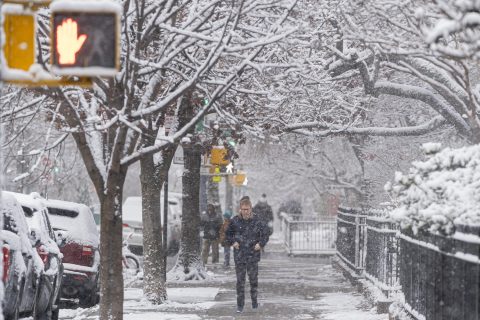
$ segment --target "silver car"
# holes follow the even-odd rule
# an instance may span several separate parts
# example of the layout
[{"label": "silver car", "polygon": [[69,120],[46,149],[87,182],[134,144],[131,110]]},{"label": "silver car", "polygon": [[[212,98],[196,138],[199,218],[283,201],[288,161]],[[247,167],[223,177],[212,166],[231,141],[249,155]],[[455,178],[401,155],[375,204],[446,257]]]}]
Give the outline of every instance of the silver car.
[{"label": "silver car", "polygon": [[[142,209],[142,201],[141,197],[128,197],[125,201],[122,208],[123,232],[123,238],[128,240],[128,247],[131,252],[139,256],[143,256],[143,232]],[[180,238],[181,216],[181,197],[169,193],[168,208],[168,233],[167,246],[169,254],[174,254],[178,251]],[[163,224],[163,197],[162,195],[161,208],[161,218]]]}]

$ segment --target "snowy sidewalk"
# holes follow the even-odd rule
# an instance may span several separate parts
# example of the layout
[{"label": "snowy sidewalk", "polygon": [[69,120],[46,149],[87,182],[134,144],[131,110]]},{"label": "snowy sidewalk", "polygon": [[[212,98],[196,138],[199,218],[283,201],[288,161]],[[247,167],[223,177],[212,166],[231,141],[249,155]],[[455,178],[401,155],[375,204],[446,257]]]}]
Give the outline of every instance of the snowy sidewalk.
[{"label": "snowy sidewalk", "polygon": [[[250,309],[249,286],[246,287],[246,305],[244,314],[236,315],[235,276],[234,267],[226,270],[220,265],[206,265],[213,278],[201,283],[170,283],[168,290],[169,302],[160,306],[153,306],[142,299],[142,290],[128,287],[125,291],[124,320],[183,319],[290,319],[361,320],[387,320],[389,316],[377,314],[361,295],[357,293],[348,280],[332,266],[330,258],[290,258],[276,245],[272,244],[262,258],[259,274],[259,295],[260,309],[254,312]],[[98,319],[98,308],[79,310],[61,310],[61,319]]]}]

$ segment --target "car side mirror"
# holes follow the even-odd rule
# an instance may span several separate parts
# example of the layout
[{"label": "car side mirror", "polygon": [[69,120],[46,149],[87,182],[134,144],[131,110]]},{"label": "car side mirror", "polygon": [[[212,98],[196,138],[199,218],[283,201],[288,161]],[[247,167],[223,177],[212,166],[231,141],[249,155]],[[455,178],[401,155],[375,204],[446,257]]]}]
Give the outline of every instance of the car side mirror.
[{"label": "car side mirror", "polygon": [[56,242],[59,247],[63,247],[65,245],[67,236],[67,232],[62,230],[57,230],[56,232],[55,230]]},{"label": "car side mirror", "polygon": [[36,231],[38,230],[31,230],[30,233],[29,238],[31,242],[32,246],[36,246],[38,245],[40,241],[40,237],[38,232]]}]

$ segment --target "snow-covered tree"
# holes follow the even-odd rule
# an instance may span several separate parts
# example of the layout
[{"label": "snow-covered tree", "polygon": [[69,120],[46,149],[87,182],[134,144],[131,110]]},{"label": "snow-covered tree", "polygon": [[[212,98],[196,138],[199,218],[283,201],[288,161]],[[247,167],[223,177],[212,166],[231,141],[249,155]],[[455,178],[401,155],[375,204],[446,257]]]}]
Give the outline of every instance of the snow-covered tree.
[{"label": "snow-covered tree", "polygon": [[[209,0],[192,1],[186,0],[145,1],[120,1],[123,8],[122,25],[121,70],[113,79],[95,79],[92,90],[69,87],[37,92],[42,108],[50,114],[51,122],[62,132],[71,134],[78,148],[95,189],[101,205],[101,297],[100,318],[105,319],[122,319],[123,296],[121,256],[122,215],[121,211],[123,186],[129,165],[145,157],[149,157],[179,142],[195,124],[252,66],[269,62],[265,48],[291,33],[291,29],[283,27],[295,1]],[[166,115],[177,116],[186,110],[190,110],[190,116],[170,137],[157,130],[164,125]],[[49,35],[47,20],[41,21],[39,28],[39,49],[42,54]],[[154,286],[158,292],[146,292],[148,299],[161,301],[164,296],[164,286]],[[209,104],[199,106],[193,94],[209,97]],[[49,12],[43,11],[41,15],[47,19]],[[148,134],[154,135],[145,139]]]},{"label": "snow-covered tree", "polygon": [[477,112],[479,101],[476,85],[478,78],[477,71],[469,62],[454,60],[447,57],[434,56],[427,47],[422,31],[424,27],[424,21],[416,1],[395,2],[386,2],[365,1],[360,4],[347,0],[340,6],[341,10],[338,18],[342,23],[343,51],[330,48],[336,59],[328,67],[328,71],[335,77],[349,73],[359,77],[366,93],[375,97],[382,95],[391,95],[414,101],[420,106],[427,107],[434,111],[437,115],[431,119],[409,127],[389,129],[368,129],[358,128],[346,129],[347,132],[357,133],[364,130],[369,134],[397,135],[408,134],[421,134],[445,124],[453,126],[459,134],[472,142],[477,142],[480,136],[480,123]]},{"label": "snow-covered tree", "polygon": [[441,150],[441,145],[437,143],[424,144],[423,148],[428,157],[426,160],[414,162],[408,173],[396,172],[394,182],[386,185],[386,190],[392,194],[397,205],[396,209],[392,211],[391,216],[400,222],[402,228],[409,229],[416,234],[420,231],[445,234],[452,234],[455,230],[455,224],[478,224],[480,220],[478,213],[480,198],[478,191],[478,183],[480,175],[479,163],[480,155],[480,149],[478,145],[465,147],[459,149],[449,148]]}]

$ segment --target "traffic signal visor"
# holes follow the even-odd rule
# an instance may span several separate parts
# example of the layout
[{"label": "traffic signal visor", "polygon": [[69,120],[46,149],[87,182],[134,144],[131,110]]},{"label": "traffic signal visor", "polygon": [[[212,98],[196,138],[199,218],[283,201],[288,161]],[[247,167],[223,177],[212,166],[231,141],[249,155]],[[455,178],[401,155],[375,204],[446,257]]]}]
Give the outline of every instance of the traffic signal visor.
[{"label": "traffic signal visor", "polygon": [[119,70],[120,22],[121,6],[113,1],[86,1],[56,0],[49,6],[52,12],[51,19],[52,41],[51,55],[52,71],[58,75],[81,76],[114,76]]}]

